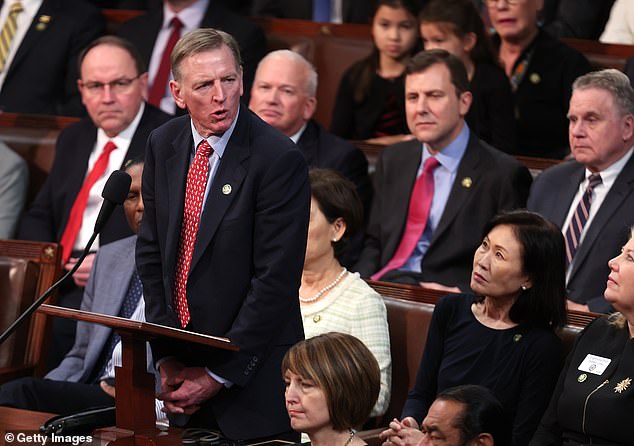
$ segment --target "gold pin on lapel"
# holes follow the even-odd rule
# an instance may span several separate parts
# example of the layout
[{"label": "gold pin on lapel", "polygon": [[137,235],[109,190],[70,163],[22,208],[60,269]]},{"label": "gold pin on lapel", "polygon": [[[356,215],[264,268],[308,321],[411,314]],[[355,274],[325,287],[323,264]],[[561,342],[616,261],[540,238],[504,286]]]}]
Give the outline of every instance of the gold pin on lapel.
[{"label": "gold pin on lapel", "polygon": [[623,391],[627,390],[630,385],[632,381],[632,379],[628,377],[621,381],[616,385],[614,389],[615,393],[619,393],[620,395]]},{"label": "gold pin on lapel", "polygon": [[517,343],[518,342],[522,339],[522,335],[520,334],[515,334],[513,337],[513,342]]},{"label": "gold pin on lapel", "polygon": [[537,73],[532,73],[529,78],[530,82],[534,84],[539,84],[541,81],[541,76]]},{"label": "gold pin on lapel", "polygon": [[227,195],[231,193],[232,192],[232,188],[230,184],[224,184],[222,188],[222,193],[225,195]]},{"label": "gold pin on lapel", "polygon": [[318,314],[313,317],[313,319],[314,323],[318,323],[321,319],[321,316]]},{"label": "gold pin on lapel", "polygon": [[40,31],[44,31],[47,27],[51,20],[51,16],[47,15],[42,15],[38,17],[38,22],[36,26],[36,30],[42,32]]},{"label": "gold pin on lapel", "polygon": [[471,187],[473,183],[472,179],[469,177],[464,177],[461,182],[462,187],[467,188],[467,189]]},{"label": "gold pin on lapel", "polygon": [[587,374],[583,373],[579,375],[577,379],[578,382],[581,383],[585,382],[587,378]]}]

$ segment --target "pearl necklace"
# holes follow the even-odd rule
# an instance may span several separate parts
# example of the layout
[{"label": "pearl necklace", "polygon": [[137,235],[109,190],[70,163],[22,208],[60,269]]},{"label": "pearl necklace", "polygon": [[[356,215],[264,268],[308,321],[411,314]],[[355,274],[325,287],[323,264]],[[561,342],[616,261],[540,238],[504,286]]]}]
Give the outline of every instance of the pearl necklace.
[{"label": "pearl necklace", "polygon": [[348,439],[344,445],[344,446],[348,446],[352,441],[355,436],[356,433],[355,432],[353,429],[349,429],[350,435]]},{"label": "pearl necklace", "polygon": [[334,288],[342,279],[347,272],[347,269],[344,267],[340,274],[337,276],[335,280],[319,291],[313,297],[309,298],[303,298],[300,294],[299,298],[300,302],[305,303],[312,303],[316,301],[321,298],[324,294]]}]

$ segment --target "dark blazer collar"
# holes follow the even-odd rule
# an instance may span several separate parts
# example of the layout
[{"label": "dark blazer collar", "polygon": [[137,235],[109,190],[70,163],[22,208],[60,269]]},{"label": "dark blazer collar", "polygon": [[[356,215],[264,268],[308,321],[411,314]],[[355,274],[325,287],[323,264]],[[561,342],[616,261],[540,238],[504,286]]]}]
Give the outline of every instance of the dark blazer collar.
[{"label": "dark blazer collar", "polygon": [[[55,23],[56,15],[59,9],[64,6],[60,3],[64,0],[44,0],[34,17],[32,22],[23,39],[13,59],[7,76],[11,73],[28,54],[31,48],[33,48],[40,40],[45,37],[50,26],[56,26]],[[46,23],[47,26],[43,30],[38,30],[39,18],[42,16],[49,16],[51,21]]]},{"label": "dark blazer collar", "polygon": [[471,131],[466,150],[458,168],[455,180],[442,215],[437,227],[432,237],[431,246],[433,246],[435,242],[440,236],[453,222],[458,212],[473,192],[473,187],[468,188],[463,186],[463,179],[470,178],[473,185],[476,185],[483,172],[479,165],[481,161],[481,148],[475,135]]},{"label": "dark blazer collar", "polygon": [[297,143],[309,166],[319,165],[319,128],[313,119],[312,119],[307,122],[306,126]]},{"label": "dark blazer collar", "polygon": [[586,232],[582,242],[575,255],[573,267],[570,276],[571,281],[586,259],[593,245],[599,238],[603,232],[605,227],[613,216],[622,206],[626,206],[626,199],[634,193],[634,153],[630,158],[617,177]]},{"label": "dark blazer collar", "polygon": [[[204,232],[199,229],[190,269],[193,270],[207,246],[213,238],[227,210],[234,199],[238,194],[248,170],[244,162],[251,154],[251,127],[252,113],[245,107],[241,107],[237,122],[214,177],[204,206],[199,228],[205,227]],[[193,145],[189,116],[179,118],[183,124],[181,130],[170,144],[174,153],[166,159],[166,164],[168,183],[168,225],[167,232],[170,236],[166,248],[166,257],[171,263],[168,270],[174,270],[183,211],[187,172],[189,168],[190,156]],[[227,189],[226,185],[230,186],[230,193],[226,193]]]}]

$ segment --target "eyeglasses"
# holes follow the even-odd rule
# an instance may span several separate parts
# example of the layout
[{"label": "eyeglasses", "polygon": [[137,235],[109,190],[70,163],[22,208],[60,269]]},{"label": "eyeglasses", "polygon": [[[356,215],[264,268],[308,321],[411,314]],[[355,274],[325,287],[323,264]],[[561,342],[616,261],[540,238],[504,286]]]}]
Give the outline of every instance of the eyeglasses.
[{"label": "eyeglasses", "polygon": [[515,5],[520,3],[524,1],[522,0],[486,0],[486,3],[488,7],[493,7],[497,6],[500,1],[501,1],[509,5]]},{"label": "eyeglasses", "polygon": [[132,83],[140,77],[140,74],[132,78],[120,78],[106,83],[98,82],[81,82],[85,92],[92,96],[102,95],[105,90],[105,87],[108,86],[112,94],[127,94],[131,89]]}]

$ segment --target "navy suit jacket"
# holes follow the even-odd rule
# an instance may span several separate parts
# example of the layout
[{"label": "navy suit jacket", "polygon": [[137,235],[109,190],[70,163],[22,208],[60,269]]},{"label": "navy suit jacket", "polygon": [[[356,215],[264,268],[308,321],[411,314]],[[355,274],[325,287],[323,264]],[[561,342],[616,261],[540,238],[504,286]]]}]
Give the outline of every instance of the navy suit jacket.
[{"label": "navy suit jacket", "polygon": [[[230,11],[216,1],[211,0],[200,25],[201,28],[215,28],[227,32],[235,38],[239,45],[243,66],[244,93],[243,98],[245,103],[248,103],[250,90],[255,76],[255,71],[259,62],[267,52],[266,43],[266,37],[262,29],[253,22]],[[163,8],[162,4],[143,15],[134,18],[122,24],[118,32],[120,36],[132,42],[137,48],[145,65],[149,65],[157,36],[163,23]],[[177,107],[177,114],[181,114],[185,111]]]},{"label": "navy suit jacket", "polygon": [[[511,157],[484,143],[471,133],[466,151],[461,161],[445,208],[422,262],[421,274],[412,273],[416,281],[433,281],[449,286],[457,286],[462,290],[470,290],[470,279],[475,249],[481,243],[484,227],[488,221],[500,211],[523,207],[526,202],[531,181],[528,169]],[[415,182],[422,155],[422,144],[418,141],[409,141],[386,147],[381,154],[375,172],[375,193],[364,248],[355,269],[363,276],[370,276],[388,263],[396,251],[405,229],[411,193]]]},{"label": "navy suit jacket", "polygon": [[[608,260],[616,256],[629,238],[630,227],[634,224],[634,157],[631,157],[618,176],[586,232],[585,236],[574,257],[573,266],[567,286],[568,298],[578,303],[589,305],[590,311],[606,313],[612,311],[611,306],[603,297],[609,270],[607,264]],[[571,207],[572,201],[585,174],[585,168],[582,164],[571,160],[545,170],[535,181],[531,189],[527,207],[532,210],[540,213],[561,228]]]},{"label": "navy suit jacket", "polygon": [[85,114],[76,84],[78,77],[77,58],[81,50],[104,32],[105,22],[99,10],[86,2],[75,0],[44,0],[40,8],[37,12],[12,61],[0,92],[0,110],[9,112],[32,113],[55,115],[78,115]]},{"label": "navy suit jacket", "polygon": [[[19,238],[27,240],[44,241],[59,241],[66,226],[75,199],[80,190],[86,175],[89,158],[97,137],[97,129],[89,118],[84,119],[66,128],[60,133],[56,145],[55,159],[49,175],[30,208],[20,221]],[[144,112],[126,153],[124,162],[130,159],[143,157],[147,137],[152,130],[171,118],[171,116],[146,103]],[[118,205],[100,234],[101,245],[132,235],[132,231],[127,223],[122,207]]]},{"label": "navy suit jacket", "polygon": [[[293,19],[312,20],[313,14],[313,4],[312,0],[253,0],[253,15],[258,16],[269,16],[281,18]],[[343,0],[342,7],[342,18],[344,23],[358,23],[365,24],[369,23],[372,9],[372,2],[365,0]]]},{"label": "navy suit jacket", "polygon": [[[206,406],[212,410],[222,432],[231,439],[249,439],[268,436],[291,430],[284,403],[284,387],[280,370],[281,359],[288,349],[303,337],[298,295],[305,250],[309,212],[310,194],[306,162],[290,139],[276,131],[242,105],[235,127],[211,184],[201,217],[187,284],[187,299],[191,320],[187,330],[229,338],[241,351],[202,350],[193,346],[154,342],[152,346],[155,360],[174,355],[188,366],[205,366],[214,373],[234,383],[209,400]],[[143,282],[147,321],[180,328],[173,304],[173,285],[184,204],[186,177],[193,149],[193,141],[189,116],[182,116],[171,121],[153,132],[148,141],[143,179],[144,216],[137,243],[137,266]]]}]

